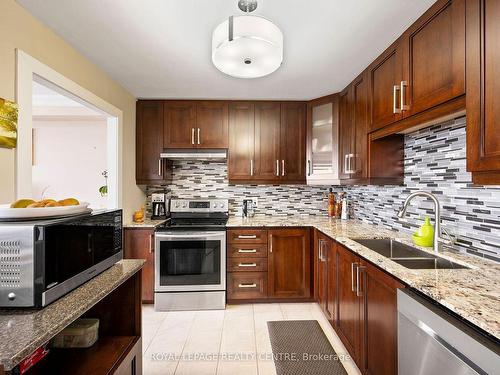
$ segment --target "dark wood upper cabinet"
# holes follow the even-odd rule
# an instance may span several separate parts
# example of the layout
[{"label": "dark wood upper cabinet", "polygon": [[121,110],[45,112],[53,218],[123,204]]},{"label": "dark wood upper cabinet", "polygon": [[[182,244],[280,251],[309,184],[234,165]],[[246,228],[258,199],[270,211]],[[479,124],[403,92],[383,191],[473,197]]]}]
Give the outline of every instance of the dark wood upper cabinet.
[{"label": "dark wood upper cabinet", "polygon": [[146,229],[132,229],[124,229],[124,259],[145,259],[145,263],[142,269],[142,303],[153,303],[154,299],[154,277],[155,273],[154,260],[154,230]]},{"label": "dark wood upper cabinet", "polygon": [[403,115],[407,117],[429,109],[465,94],[465,0],[450,0],[446,1],[439,1],[420,18],[403,34],[402,41],[404,45],[404,78],[400,85],[400,103],[399,108],[403,110]]},{"label": "dark wood upper cabinet", "polygon": [[369,117],[370,127],[371,131],[379,129],[395,122],[402,118],[400,104],[400,83],[403,79],[403,47],[399,39],[394,43],[368,67],[369,91]]},{"label": "dark wood upper cabinet", "polygon": [[254,119],[255,113],[255,104],[251,102],[234,102],[229,104],[229,141],[228,164],[228,176],[229,180],[254,180],[254,163],[255,123]]},{"label": "dark wood upper cabinet", "polygon": [[268,286],[269,298],[310,298],[311,276],[310,229],[270,229],[268,233]]},{"label": "dark wood upper cabinet", "polygon": [[148,100],[146,101],[138,101],[136,111],[136,183],[140,185],[159,183],[164,182],[168,180],[167,162],[159,157],[163,149],[163,101]]},{"label": "dark wood upper cabinet", "polygon": [[349,164],[352,146],[352,141],[354,137],[354,127],[352,121],[352,94],[349,86],[339,94],[339,103],[338,107],[339,115],[339,136],[338,149],[339,179],[349,179],[350,177]]},{"label": "dark wood upper cabinet", "polygon": [[201,101],[196,103],[196,138],[195,142],[197,148],[228,148],[228,103],[219,101]]},{"label": "dark wood upper cabinet", "polygon": [[403,287],[403,285],[387,274],[368,263],[363,261],[360,267],[360,287],[357,295],[361,302],[362,306],[362,310],[361,314],[362,318],[363,355],[362,366],[365,374],[382,375],[398,375],[397,359],[397,289]]},{"label": "dark wood upper cabinet", "polygon": [[197,139],[196,124],[196,103],[192,101],[164,101],[164,121],[163,142],[164,148],[195,148]]},{"label": "dark wood upper cabinet", "polygon": [[351,179],[363,179],[368,177],[368,148],[368,80],[365,74],[361,74],[352,84],[353,119],[352,123],[354,135],[352,141],[352,145],[353,149],[351,159]]},{"label": "dark wood upper cabinet", "polygon": [[281,107],[279,102],[259,102],[255,104],[255,148],[254,169],[254,175],[256,180],[274,180],[279,181],[280,177],[279,172],[280,142]]},{"label": "dark wood upper cabinet", "polygon": [[466,48],[466,55],[467,73],[466,77],[467,91],[466,99],[467,121],[467,170],[472,172],[473,182],[479,184],[500,184],[500,47],[500,2],[495,0],[467,0]]},{"label": "dark wood upper cabinet", "polygon": [[307,108],[305,103],[299,102],[286,102],[281,104],[281,124],[280,139],[281,141],[279,169],[281,181],[289,183],[305,183],[306,145],[306,112]]}]

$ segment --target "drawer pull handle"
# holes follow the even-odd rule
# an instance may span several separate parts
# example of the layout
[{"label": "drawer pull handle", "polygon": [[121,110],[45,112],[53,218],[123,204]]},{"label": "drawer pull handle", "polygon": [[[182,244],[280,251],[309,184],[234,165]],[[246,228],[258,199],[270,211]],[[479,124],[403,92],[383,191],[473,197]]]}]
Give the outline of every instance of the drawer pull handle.
[{"label": "drawer pull handle", "polygon": [[251,284],[245,283],[241,284],[239,284],[238,287],[241,288],[255,288],[258,286],[254,283]]},{"label": "drawer pull handle", "polygon": [[257,237],[257,235],[238,235],[237,238],[240,239],[256,239]]},{"label": "drawer pull handle", "polygon": [[258,265],[255,263],[240,263],[239,262],[238,267],[255,267]]},{"label": "drawer pull handle", "polygon": [[257,251],[257,249],[240,249],[239,248],[238,253],[256,253]]}]

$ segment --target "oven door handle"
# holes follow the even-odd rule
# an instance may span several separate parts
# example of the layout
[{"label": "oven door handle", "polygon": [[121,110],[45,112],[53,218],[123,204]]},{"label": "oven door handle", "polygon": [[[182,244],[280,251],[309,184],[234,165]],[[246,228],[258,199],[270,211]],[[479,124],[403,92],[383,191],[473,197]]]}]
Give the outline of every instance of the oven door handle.
[{"label": "oven door handle", "polygon": [[205,238],[220,237],[221,235],[225,235],[225,232],[199,232],[195,234],[192,234],[192,232],[177,232],[174,234],[175,233],[169,234],[171,233],[165,234],[167,233],[157,233],[156,232],[155,237],[159,239],[180,239]]}]

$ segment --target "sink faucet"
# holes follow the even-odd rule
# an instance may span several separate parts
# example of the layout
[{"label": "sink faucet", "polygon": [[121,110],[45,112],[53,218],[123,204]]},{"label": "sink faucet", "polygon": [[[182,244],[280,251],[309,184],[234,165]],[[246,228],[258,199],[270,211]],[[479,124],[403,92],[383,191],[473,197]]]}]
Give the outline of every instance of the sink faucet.
[{"label": "sink faucet", "polygon": [[406,213],[408,206],[412,199],[418,196],[421,196],[429,198],[434,202],[435,220],[434,236],[433,247],[435,253],[438,254],[439,243],[439,239],[441,236],[441,209],[440,204],[437,198],[434,194],[424,191],[417,191],[410,194],[406,199],[401,210],[399,211],[397,215],[400,219],[404,217]]}]

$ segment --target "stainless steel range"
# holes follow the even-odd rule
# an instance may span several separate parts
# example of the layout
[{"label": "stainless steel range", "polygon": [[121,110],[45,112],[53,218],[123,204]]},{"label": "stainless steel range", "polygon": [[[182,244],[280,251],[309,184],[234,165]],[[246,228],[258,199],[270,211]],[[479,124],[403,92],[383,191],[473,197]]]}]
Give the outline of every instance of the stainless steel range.
[{"label": "stainless steel range", "polygon": [[168,225],[157,229],[155,235],[155,310],[160,311],[211,309],[224,309],[226,297],[226,224],[228,217],[228,200],[211,199],[201,200],[180,200],[172,199],[170,206],[171,219]]}]

